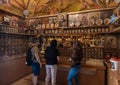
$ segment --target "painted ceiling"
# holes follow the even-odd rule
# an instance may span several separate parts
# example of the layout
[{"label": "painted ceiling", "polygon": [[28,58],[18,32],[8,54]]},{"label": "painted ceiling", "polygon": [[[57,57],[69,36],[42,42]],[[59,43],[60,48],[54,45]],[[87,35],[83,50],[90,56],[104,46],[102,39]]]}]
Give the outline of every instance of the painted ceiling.
[{"label": "painted ceiling", "polygon": [[28,17],[40,16],[45,15],[50,15],[59,13],[63,13],[74,12],[86,10],[96,9],[100,9],[113,7],[117,6],[120,1],[120,0],[0,0],[0,9],[5,10],[9,12],[13,13],[17,15],[25,17],[25,15]]}]

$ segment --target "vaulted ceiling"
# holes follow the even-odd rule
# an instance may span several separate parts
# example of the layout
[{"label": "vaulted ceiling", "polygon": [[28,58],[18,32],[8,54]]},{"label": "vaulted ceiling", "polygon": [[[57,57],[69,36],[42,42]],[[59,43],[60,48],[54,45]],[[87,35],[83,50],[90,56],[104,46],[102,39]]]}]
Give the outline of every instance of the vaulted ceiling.
[{"label": "vaulted ceiling", "polygon": [[29,15],[26,17],[31,17],[38,16],[47,15],[61,13],[75,12],[85,10],[97,9],[108,8],[117,6],[120,1],[120,0],[0,0],[0,9],[2,9],[15,14],[20,16]]}]

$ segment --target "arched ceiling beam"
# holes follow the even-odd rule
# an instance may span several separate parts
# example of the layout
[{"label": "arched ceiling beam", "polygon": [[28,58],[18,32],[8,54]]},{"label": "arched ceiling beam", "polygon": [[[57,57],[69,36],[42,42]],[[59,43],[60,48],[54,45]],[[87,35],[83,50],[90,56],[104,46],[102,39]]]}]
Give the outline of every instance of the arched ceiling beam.
[{"label": "arched ceiling beam", "polygon": [[27,10],[30,2],[30,1],[31,0],[28,0],[26,8]]},{"label": "arched ceiling beam", "polygon": [[38,1],[35,7],[34,14],[36,10],[37,11],[39,9],[37,9],[39,5],[40,1],[41,0],[38,0]]},{"label": "arched ceiling beam", "polygon": [[24,4],[23,9],[27,9],[26,8],[24,0],[22,0],[23,6]]},{"label": "arched ceiling beam", "polygon": [[49,4],[49,1],[43,2],[40,1],[42,0],[39,0],[39,2],[35,9],[36,9],[35,12],[35,13],[39,13],[42,12],[43,8],[44,10],[44,5],[47,4]]},{"label": "arched ceiling beam", "polygon": [[22,12],[24,10],[16,6],[10,2],[10,5],[15,8],[21,11]]},{"label": "arched ceiling beam", "polygon": [[16,0],[15,1],[21,8],[22,6],[22,10],[24,10],[24,6],[21,4]]}]

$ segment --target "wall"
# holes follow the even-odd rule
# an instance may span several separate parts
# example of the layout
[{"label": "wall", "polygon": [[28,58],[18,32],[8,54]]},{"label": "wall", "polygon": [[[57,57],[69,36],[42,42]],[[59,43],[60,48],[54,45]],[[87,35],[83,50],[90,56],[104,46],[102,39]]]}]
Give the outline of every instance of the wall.
[{"label": "wall", "polygon": [[25,63],[25,57],[20,57],[22,58],[18,58],[16,59],[3,62],[2,60],[0,63],[0,85],[8,85],[16,80],[21,78],[21,77],[25,76],[30,73],[31,73],[31,68],[26,66]]},{"label": "wall", "polygon": [[120,35],[118,35],[118,55],[120,58],[120,51],[119,53],[120,47]]}]

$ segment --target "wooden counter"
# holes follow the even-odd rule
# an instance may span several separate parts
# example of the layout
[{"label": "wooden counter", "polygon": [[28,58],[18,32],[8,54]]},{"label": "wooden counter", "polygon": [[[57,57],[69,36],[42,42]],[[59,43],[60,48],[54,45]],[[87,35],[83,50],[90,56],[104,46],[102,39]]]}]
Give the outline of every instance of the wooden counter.
[{"label": "wooden counter", "polygon": [[107,81],[108,85],[120,85],[120,72],[118,71],[112,71],[110,67],[111,67],[110,63],[106,63],[106,64],[108,68],[107,73],[108,73],[107,76]]},{"label": "wooden counter", "polygon": [[[80,85],[105,85],[105,73],[106,67],[104,66],[94,66],[82,64],[82,66],[80,71],[80,75],[79,82],[80,80]],[[57,79],[57,83],[59,83],[61,85],[68,85],[67,82],[67,77],[70,67],[70,65],[66,65],[60,64],[58,68]],[[42,68],[41,73],[41,75],[39,77],[40,80],[45,80],[45,68]]]},{"label": "wooden counter", "polygon": [[0,85],[9,85],[19,79],[20,79],[25,76],[31,73],[32,71],[31,67],[26,66],[25,63],[25,57],[22,57],[8,61],[2,62],[0,62]]}]

